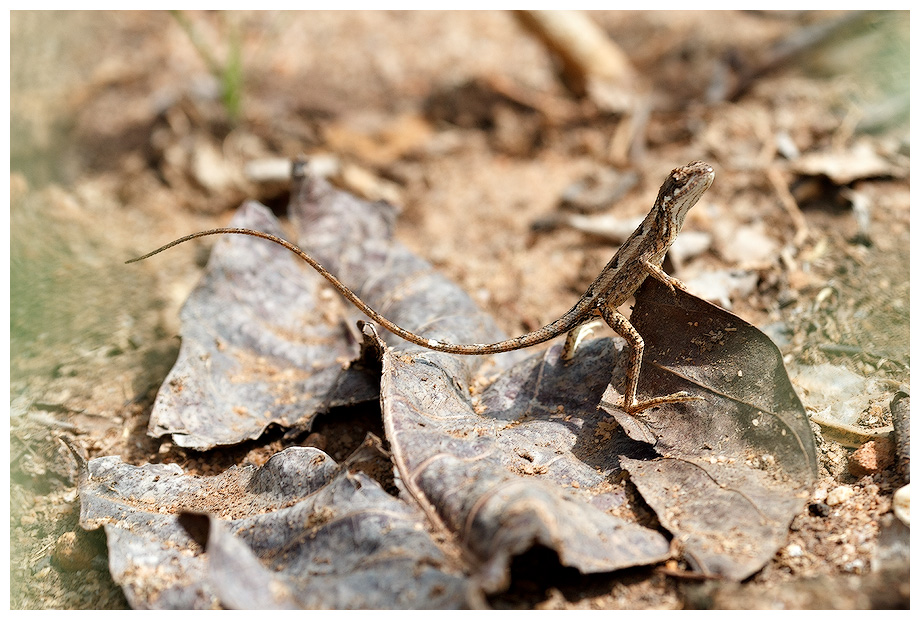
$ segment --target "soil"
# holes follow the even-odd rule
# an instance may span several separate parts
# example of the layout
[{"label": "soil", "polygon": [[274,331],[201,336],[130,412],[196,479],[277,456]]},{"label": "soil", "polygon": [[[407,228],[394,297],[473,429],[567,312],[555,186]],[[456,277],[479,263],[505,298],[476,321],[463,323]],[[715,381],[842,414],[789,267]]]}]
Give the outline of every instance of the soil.
[{"label": "soil", "polygon": [[[247,162],[304,156],[338,165],[332,179],[347,190],[401,206],[396,237],[470,293],[510,335],[532,330],[565,312],[616,249],[615,241],[569,227],[533,225],[571,217],[559,206],[570,185],[606,169],[636,173],[637,183],[601,212],[625,219],[645,214],[668,170],[698,158],[714,164],[717,179],[684,228],[711,233],[710,248],[669,271],[684,279],[730,268],[756,274],[755,287],[730,296],[731,310],[776,338],[789,369],[826,364],[846,369],[873,385],[855,424],[864,430],[893,424],[888,404],[898,391],[909,393],[909,124],[907,113],[909,14],[872,14],[855,17],[829,37],[779,60],[769,56],[787,38],[849,15],[838,12],[593,12],[590,17],[621,47],[636,70],[641,112],[609,110],[567,91],[554,57],[507,12],[377,12],[259,13],[15,12],[11,13],[11,226],[10,513],[11,609],[125,609],[127,602],[107,571],[104,533],[80,529],[75,463],[58,438],[66,437],[89,457],[119,455],[129,463],[172,462],[204,475],[244,461],[259,464],[291,442],[278,430],[235,449],[196,453],[145,434],[156,391],[178,355],[179,308],[201,274],[209,243],[187,244],[153,260],[127,267],[123,261],[190,232],[224,225],[243,200],[256,199],[283,213],[288,185],[245,175]],[[534,571],[547,560],[539,548],[516,560],[512,589],[488,601],[500,608],[893,607],[909,605],[906,567],[885,555],[879,532],[893,528],[892,493],[906,483],[906,470],[895,462],[855,478],[848,469],[852,447],[836,443],[815,423],[821,470],[813,499],[793,523],[788,543],[764,569],[744,584],[699,583],[676,565],[585,578],[570,570]],[[321,418],[305,441],[343,460],[370,431],[382,435],[379,417],[362,409],[336,421]],[[225,87],[215,74],[239,57],[242,83]],[[834,174],[833,156],[860,170],[846,177]],[[803,157],[816,154],[824,172],[804,170]],[[828,493],[842,487],[846,500],[831,506]],[[739,251],[738,230],[754,231]],[[882,164],[866,164],[866,145]],[[190,24],[200,44],[197,49],[183,25]]]}]

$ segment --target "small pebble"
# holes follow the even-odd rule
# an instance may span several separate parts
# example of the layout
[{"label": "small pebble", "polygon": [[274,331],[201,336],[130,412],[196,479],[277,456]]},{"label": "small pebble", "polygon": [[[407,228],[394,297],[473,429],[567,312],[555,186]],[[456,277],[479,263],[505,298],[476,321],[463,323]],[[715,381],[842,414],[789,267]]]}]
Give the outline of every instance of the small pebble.
[{"label": "small pebble", "polygon": [[861,559],[856,559],[847,563],[843,566],[843,570],[849,572],[860,574],[864,571],[865,567],[865,561]]},{"label": "small pebble", "polygon": [[826,502],[830,506],[835,506],[844,503],[854,495],[854,491],[851,487],[845,486],[841,486],[829,491]]},{"label": "small pebble", "polygon": [[801,557],[804,552],[800,545],[795,544],[791,544],[786,547],[787,554],[791,557]]},{"label": "small pebble", "polygon": [[894,465],[895,459],[893,442],[888,439],[879,439],[866,442],[853,452],[849,459],[848,472],[856,478],[877,473]]}]

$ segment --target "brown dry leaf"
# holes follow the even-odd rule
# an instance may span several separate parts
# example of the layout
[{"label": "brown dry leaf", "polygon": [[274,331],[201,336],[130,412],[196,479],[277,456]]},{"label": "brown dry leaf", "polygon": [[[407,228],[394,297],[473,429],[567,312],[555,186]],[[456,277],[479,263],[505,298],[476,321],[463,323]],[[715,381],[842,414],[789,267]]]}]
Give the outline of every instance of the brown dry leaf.
[{"label": "brown dry leaf", "polygon": [[562,63],[564,82],[578,96],[586,96],[602,110],[620,112],[631,108],[636,95],[638,79],[637,72],[622,49],[585,13],[578,11],[520,11],[515,13],[520,23],[530,30]]},{"label": "brown dry leaf", "polygon": [[792,169],[798,174],[808,176],[826,176],[837,185],[848,185],[857,180],[878,177],[893,177],[898,178],[906,176],[908,172],[900,165],[892,163],[880,155],[869,141],[858,141],[850,149],[815,152],[804,155],[792,164]]},{"label": "brown dry leaf", "polygon": [[395,117],[384,115],[348,115],[332,123],[324,129],[325,146],[335,152],[348,154],[369,165],[377,167],[385,167],[413,152],[421,150],[434,134],[433,128],[427,120],[417,114],[405,114]]}]

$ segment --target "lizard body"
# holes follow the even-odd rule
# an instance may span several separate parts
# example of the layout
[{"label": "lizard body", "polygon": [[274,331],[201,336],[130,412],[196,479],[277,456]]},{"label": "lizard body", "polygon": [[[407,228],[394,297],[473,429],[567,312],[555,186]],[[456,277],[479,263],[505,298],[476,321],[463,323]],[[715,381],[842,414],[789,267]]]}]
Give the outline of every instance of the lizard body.
[{"label": "lizard body", "polygon": [[713,182],[714,172],[709,164],[696,161],[672,171],[662,186],[653,207],[640,225],[623,244],[573,307],[558,319],[538,329],[514,338],[488,344],[454,344],[426,338],[397,325],[373,309],[314,259],[292,243],[268,233],[243,228],[219,228],[187,235],[143,256],[127,261],[131,263],[143,260],[181,243],[200,237],[218,234],[242,234],[262,238],[281,245],[299,256],[332,284],[339,293],[374,321],[403,339],[426,348],[447,353],[465,355],[483,355],[510,351],[530,347],[567,333],[564,357],[570,358],[578,341],[580,327],[595,320],[598,313],[613,330],[627,340],[630,354],[623,408],[630,413],[663,403],[694,399],[683,392],[639,402],[635,399],[644,344],[639,334],[617,308],[631,297],[648,276],[659,280],[673,291],[675,287],[684,289],[683,283],[662,271],[661,265],[668,250],[678,235],[686,214]]}]

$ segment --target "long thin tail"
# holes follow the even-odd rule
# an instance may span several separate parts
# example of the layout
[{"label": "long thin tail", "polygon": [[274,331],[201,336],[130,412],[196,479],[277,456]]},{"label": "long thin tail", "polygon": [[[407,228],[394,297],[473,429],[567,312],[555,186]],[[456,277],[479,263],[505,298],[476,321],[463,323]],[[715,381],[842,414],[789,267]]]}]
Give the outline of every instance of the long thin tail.
[{"label": "long thin tail", "polygon": [[262,238],[282,246],[295,254],[313,268],[326,279],[350,302],[366,315],[389,331],[410,342],[435,351],[464,355],[480,355],[504,352],[529,347],[546,341],[573,328],[583,321],[584,310],[577,305],[559,319],[537,330],[515,338],[489,344],[453,344],[425,338],[401,327],[380,314],[363,301],[359,297],[319,263],[298,247],[284,239],[268,233],[244,228],[217,228],[191,234],[175,240],[145,255],[126,261],[126,265],[144,260],[182,243],[205,236],[221,234],[238,234]]}]

